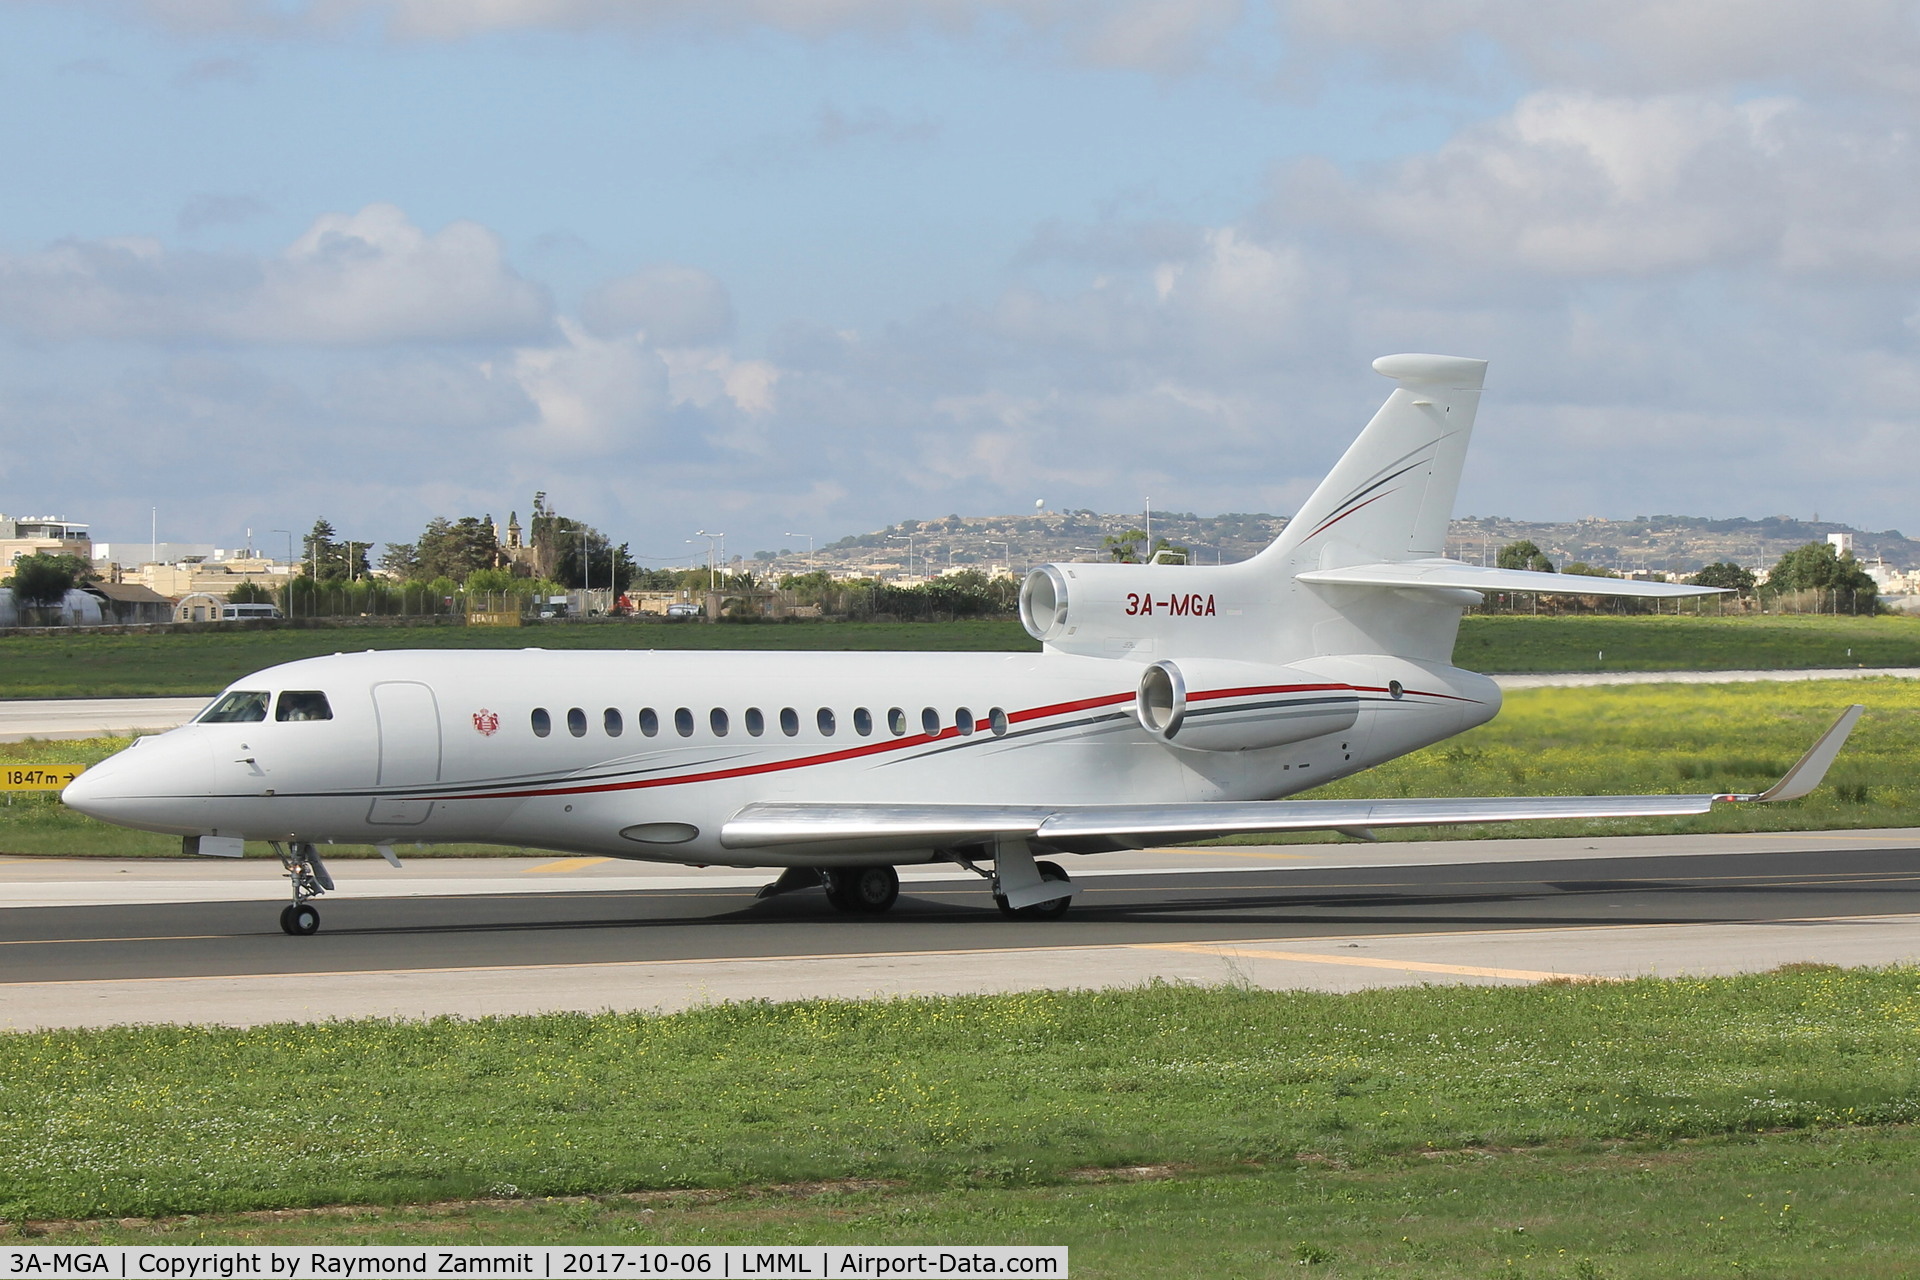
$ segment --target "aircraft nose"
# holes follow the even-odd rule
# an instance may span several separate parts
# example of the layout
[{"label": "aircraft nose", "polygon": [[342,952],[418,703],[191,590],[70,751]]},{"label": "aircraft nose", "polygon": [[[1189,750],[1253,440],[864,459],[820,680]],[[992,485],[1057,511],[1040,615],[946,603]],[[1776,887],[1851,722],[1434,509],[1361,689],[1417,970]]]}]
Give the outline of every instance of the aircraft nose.
[{"label": "aircraft nose", "polygon": [[210,764],[204,744],[185,742],[168,743],[148,738],[84,771],[60,793],[63,803],[84,815],[119,825],[159,831],[193,833],[201,827],[207,802]]}]

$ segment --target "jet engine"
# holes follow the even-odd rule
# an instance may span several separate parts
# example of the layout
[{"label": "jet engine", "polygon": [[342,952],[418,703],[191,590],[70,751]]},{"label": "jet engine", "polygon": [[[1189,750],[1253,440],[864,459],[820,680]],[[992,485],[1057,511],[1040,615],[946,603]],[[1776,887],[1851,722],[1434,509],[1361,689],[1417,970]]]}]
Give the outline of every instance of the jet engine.
[{"label": "jet engine", "polygon": [[1242,751],[1278,747],[1345,730],[1356,722],[1361,694],[1354,686],[1294,668],[1227,660],[1160,660],[1144,668],[1137,690],[1136,713],[1143,728],[1169,746],[1202,751]]}]

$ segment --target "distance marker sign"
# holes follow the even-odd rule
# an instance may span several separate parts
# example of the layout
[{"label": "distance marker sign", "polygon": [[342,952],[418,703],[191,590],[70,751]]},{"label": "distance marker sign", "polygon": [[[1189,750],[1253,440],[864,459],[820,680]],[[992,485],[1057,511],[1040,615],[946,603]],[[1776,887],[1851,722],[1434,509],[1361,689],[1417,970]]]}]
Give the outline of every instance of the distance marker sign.
[{"label": "distance marker sign", "polygon": [[0,791],[17,791],[62,790],[85,770],[86,765],[72,764],[39,764],[35,765],[0,765]]}]

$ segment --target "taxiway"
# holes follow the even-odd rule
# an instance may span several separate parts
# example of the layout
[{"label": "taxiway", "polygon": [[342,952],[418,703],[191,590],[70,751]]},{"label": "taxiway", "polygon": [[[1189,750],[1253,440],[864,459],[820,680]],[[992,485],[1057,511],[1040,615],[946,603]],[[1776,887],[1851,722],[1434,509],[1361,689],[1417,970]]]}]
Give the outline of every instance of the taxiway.
[{"label": "taxiway", "polygon": [[1920,832],[1898,830],[1774,835],[1475,841],[1151,851],[1069,862],[1085,892],[1061,922],[1009,922],[998,917],[979,881],[946,867],[910,871],[896,911],[877,919],[838,915],[817,891],[757,900],[764,874],[571,859],[423,860],[397,872],[380,862],[336,862],[320,935],[290,939],[276,928],[276,864],[0,859],[0,1026],[21,1029],[142,1022],[256,1023],[364,1016],[488,1015],[558,1010],[671,1009],[715,1000],[885,996],[1130,985],[1156,980],[1344,990],[1383,985],[1725,973],[1793,963],[1888,964],[1920,958]]}]

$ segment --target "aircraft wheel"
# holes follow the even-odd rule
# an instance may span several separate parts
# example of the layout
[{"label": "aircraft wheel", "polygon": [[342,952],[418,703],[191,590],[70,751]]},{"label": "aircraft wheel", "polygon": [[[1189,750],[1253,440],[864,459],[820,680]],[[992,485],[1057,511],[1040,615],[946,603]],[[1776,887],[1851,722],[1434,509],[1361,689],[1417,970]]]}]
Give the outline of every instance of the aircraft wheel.
[{"label": "aircraft wheel", "polygon": [[899,893],[899,879],[897,871],[891,865],[855,868],[835,868],[824,872],[829,900],[839,911],[860,914],[877,914],[886,912],[894,905]]},{"label": "aircraft wheel", "polygon": [[[1011,907],[1004,896],[995,893],[994,902],[1004,917],[1009,919],[1022,920],[1054,920],[1065,916],[1073,900],[1070,895],[1018,909]],[[1038,861],[1035,865],[1043,881],[1070,882],[1070,876],[1058,865],[1049,861]]]},{"label": "aircraft wheel", "polygon": [[317,932],[321,920],[317,909],[309,904],[290,904],[284,908],[280,916],[280,926],[285,933],[294,936],[310,936]]}]

